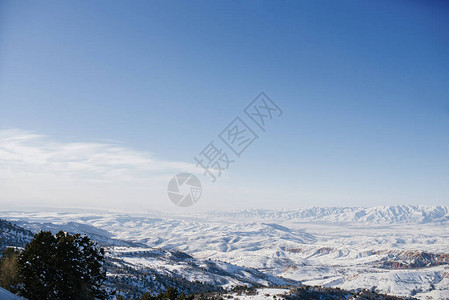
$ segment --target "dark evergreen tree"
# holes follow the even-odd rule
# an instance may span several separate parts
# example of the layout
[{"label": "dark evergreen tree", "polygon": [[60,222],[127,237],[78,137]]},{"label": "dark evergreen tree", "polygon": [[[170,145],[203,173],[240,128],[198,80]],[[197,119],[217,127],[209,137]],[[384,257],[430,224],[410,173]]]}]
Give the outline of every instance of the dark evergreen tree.
[{"label": "dark evergreen tree", "polygon": [[101,289],[101,285],[106,277],[105,272],[102,266],[104,261],[104,250],[100,248],[91,240],[87,237],[79,234],[71,235],[61,231],[54,236],[49,232],[41,231],[30,243],[26,245],[25,250],[19,255],[19,279],[22,284],[20,292],[25,297],[29,299],[101,299],[106,298],[106,293]]},{"label": "dark evergreen tree", "polygon": [[141,300],[152,300],[156,298],[154,296],[153,298],[149,292],[148,292],[146,292],[141,298]]},{"label": "dark evergreen tree", "polygon": [[170,287],[166,290],[166,291],[164,295],[163,294],[162,299],[166,299],[175,300],[177,299],[179,294],[176,288]]},{"label": "dark evergreen tree", "polygon": [[149,293],[151,292],[147,292],[139,299],[144,300],[192,300],[194,299],[194,295],[189,295],[187,296],[183,293],[180,294],[177,289],[173,287],[169,287],[165,292],[160,292],[157,296],[153,296]]}]

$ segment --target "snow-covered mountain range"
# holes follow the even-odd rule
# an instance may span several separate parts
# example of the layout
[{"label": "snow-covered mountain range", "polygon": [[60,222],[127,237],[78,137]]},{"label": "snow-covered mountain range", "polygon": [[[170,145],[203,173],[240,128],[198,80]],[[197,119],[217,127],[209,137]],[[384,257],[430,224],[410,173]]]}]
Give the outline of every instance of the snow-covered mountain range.
[{"label": "snow-covered mountain range", "polygon": [[382,206],[366,208],[362,207],[315,207],[290,210],[243,210],[228,212],[215,212],[216,216],[221,217],[225,216],[235,218],[255,219],[294,220],[300,220],[304,222],[325,222],[348,223],[353,222],[374,224],[421,223],[449,222],[449,206],[401,205],[395,206]]},{"label": "snow-covered mountain range", "polygon": [[[350,290],[364,288],[401,296],[411,296],[422,299],[449,299],[449,209],[445,206],[388,206],[369,208],[311,208],[292,210],[252,210],[190,214],[172,214],[152,212],[145,214],[126,214],[114,212],[44,212],[6,211],[0,212],[0,216],[31,230],[64,228],[63,230],[85,233],[109,247],[110,256],[119,260],[116,264],[142,270],[156,265],[166,274],[175,275],[188,280],[198,280],[206,284],[219,284],[224,287],[240,284],[248,280],[258,283],[274,283],[279,280],[299,282],[310,285],[320,285],[326,287],[338,287]],[[196,268],[184,260],[169,260],[178,250],[195,260]],[[152,254],[156,248],[162,251],[156,260]],[[206,272],[195,273],[207,265]],[[218,270],[217,274],[210,270]]]},{"label": "snow-covered mountain range", "polygon": [[9,222],[0,219],[0,253],[7,247],[20,247],[32,240],[34,234],[30,231]]}]

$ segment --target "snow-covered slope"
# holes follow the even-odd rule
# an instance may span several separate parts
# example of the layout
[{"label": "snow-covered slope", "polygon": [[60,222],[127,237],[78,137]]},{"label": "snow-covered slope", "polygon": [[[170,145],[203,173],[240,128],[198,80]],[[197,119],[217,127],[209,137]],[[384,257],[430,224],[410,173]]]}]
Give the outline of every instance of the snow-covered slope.
[{"label": "snow-covered slope", "polygon": [[96,241],[101,247],[110,246],[146,246],[143,244],[133,243],[128,241],[115,239],[111,233],[107,231],[93,226],[88,224],[80,223],[71,221],[66,223],[57,223],[55,224],[50,222],[40,223],[33,223],[25,221],[14,221],[14,224],[19,226],[34,233],[37,233],[42,230],[45,231],[50,231],[54,234],[62,230],[71,234],[78,233],[85,235]]},{"label": "snow-covered slope", "polygon": [[[6,218],[20,222],[50,222],[54,224],[81,224],[108,231],[110,239],[124,240],[154,248],[185,252],[199,261],[211,261],[223,262],[244,268],[251,268],[270,275],[280,276],[312,285],[350,289],[364,288],[402,296],[412,296],[422,299],[429,297],[436,299],[449,298],[449,228],[448,207],[438,206],[391,206],[368,208],[313,208],[277,211],[269,210],[252,210],[228,212],[214,212],[190,215],[184,214],[173,215],[149,212],[146,216],[104,212],[77,213],[9,212],[0,213]],[[146,265],[129,257],[122,260],[133,266]],[[185,277],[191,270],[181,269],[178,273]]]},{"label": "snow-covered slope", "polygon": [[315,207],[292,210],[244,210],[229,212],[215,212],[214,215],[220,218],[225,217],[248,219],[262,219],[285,220],[300,220],[304,222],[326,222],[347,223],[351,222],[375,224],[419,223],[440,222],[449,222],[449,206],[428,206],[420,205],[416,206],[410,205],[398,205],[396,206],[383,206],[367,208],[359,207]]},{"label": "snow-covered slope", "polygon": [[[173,286],[188,294],[233,287],[242,285],[259,286],[297,285],[299,282],[270,275],[251,268],[236,266],[225,262],[208,260],[210,259],[199,260],[181,252],[174,252],[161,249],[136,247],[109,247],[105,249],[107,254],[109,283],[114,290],[122,292],[129,297],[142,295],[142,291],[159,292],[164,291],[168,286]],[[126,288],[120,288],[121,278],[126,278]]]},{"label": "snow-covered slope", "polygon": [[14,224],[10,222],[0,219],[0,254],[5,248],[9,246],[18,247],[23,247],[27,243],[34,237],[32,232]]},{"label": "snow-covered slope", "polygon": [[[55,233],[61,230],[73,233],[87,234],[94,240],[106,247],[106,267],[108,278],[106,285],[112,291],[120,293],[129,297],[139,297],[146,291],[153,293],[163,292],[169,286],[177,287],[181,291],[189,294],[207,291],[214,291],[243,285],[262,286],[296,285],[300,283],[290,279],[285,279],[269,274],[265,274],[255,269],[233,265],[229,263],[207,259],[199,260],[179,251],[170,251],[158,248],[149,248],[140,244],[117,240],[112,238],[110,233],[87,224],[83,224],[71,221],[66,224],[54,224],[49,222],[41,223],[33,223],[25,221],[15,221],[15,224],[2,220],[0,224],[3,229],[2,236],[8,235],[8,239],[0,240],[4,242],[5,246],[24,246],[32,237],[32,233],[16,224],[22,224],[36,232],[43,230],[49,230]],[[26,233],[26,242],[19,233]]]},{"label": "snow-covered slope", "polygon": [[17,296],[4,289],[0,287],[0,299],[3,300],[24,300],[24,298]]}]

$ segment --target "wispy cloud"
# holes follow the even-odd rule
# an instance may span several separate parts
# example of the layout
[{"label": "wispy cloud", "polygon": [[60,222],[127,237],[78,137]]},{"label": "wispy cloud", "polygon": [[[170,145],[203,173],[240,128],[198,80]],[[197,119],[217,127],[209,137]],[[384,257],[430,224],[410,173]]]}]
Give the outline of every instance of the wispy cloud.
[{"label": "wispy cloud", "polygon": [[37,134],[31,131],[16,130],[0,130],[0,201],[5,201],[17,199],[34,199],[60,201],[67,199],[84,199],[85,204],[95,198],[99,202],[128,199],[133,197],[133,201],[139,201],[164,197],[167,182],[175,174],[181,172],[198,172],[194,164],[189,163],[157,159],[148,152],[133,150],[119,143],[109,142],[62,142],[48,136]]},{"label": "wispy cloud", "polygon": [[152,157],[150,153],[129,149],[117,143],[70,142],[66,143],[56,141],[47,136],[21,130],[0,130],[0,166],[11,171],[39,173],[50,173],[55,175],[72,176],[102,180],[112,179],[117,180],[143,180],[162,175],[180,171],[189,171],[194,172],[195,166],[189,163],[159,160]]}]

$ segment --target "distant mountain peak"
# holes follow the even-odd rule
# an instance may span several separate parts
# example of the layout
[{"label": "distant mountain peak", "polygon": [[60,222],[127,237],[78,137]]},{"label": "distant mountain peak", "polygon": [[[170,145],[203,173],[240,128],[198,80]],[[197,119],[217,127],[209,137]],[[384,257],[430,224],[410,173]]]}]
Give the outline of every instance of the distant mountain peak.
[{"label": "distant mountain peak", "polygon": [[274,210],[254,209],[238,210],[230,212],[214,212],[211,213],[223,217],[240,217],[246,220],[250,219],[275,220],[279,219],[312,222],[351,223],[355,222],[380,224],[383,223],[391,224],[396,223],[416,223],[445,222],[449,222],[449,206],[443,206],[407,205],[393,205],[391,206],[361,207],[314,207],[286,210]]}]

